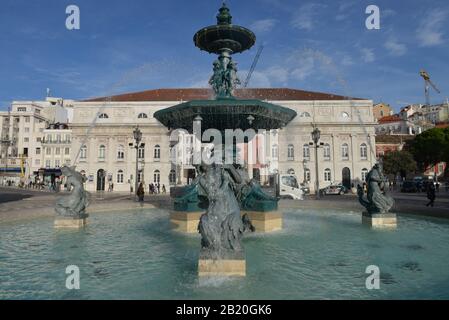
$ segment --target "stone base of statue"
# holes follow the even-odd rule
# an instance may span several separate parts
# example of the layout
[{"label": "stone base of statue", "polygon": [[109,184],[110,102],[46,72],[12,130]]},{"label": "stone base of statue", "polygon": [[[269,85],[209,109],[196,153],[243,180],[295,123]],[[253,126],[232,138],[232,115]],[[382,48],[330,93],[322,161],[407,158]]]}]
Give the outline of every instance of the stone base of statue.
[{"label": "stone base of statue", "polygon": [[367,212],[363,212],[362,217],[362,223],[373,228],[396,228],[397,226],[397,218],[395,213],[375,214],[370,214]]},{"label": "stone base of statue", "polygon": [[56,217],[54,223],[54,227],[58,229],[79,229],[84,227],[87,225],[87,221],[88,215],[86,214],[79,217],[59,216]]},{"label": "stone base of statue", "polygon": [[174,211],[170,213],[170,223],[172,230],[187,233],[198,233],[198,226],[201,215],[205,212],[190,212]]},{"label": "stone base of statue", "polygon": [[250,219],[252,224],[255,228],[255,232],[270,232],[282,230],[283,224],[283,219],[281,211],[269,211],[265,212],[253,211],[241,211],[242,215],[247,214],[249,219]]},{"label": "stone base of statue", "polygon": [[245,258],[243,254],[237,254],[223,257],[219,258],[212,258],[205,254],[200,253],[198,264],[198,274],[200,277],[215,276],[246,276],[246,262]]}]

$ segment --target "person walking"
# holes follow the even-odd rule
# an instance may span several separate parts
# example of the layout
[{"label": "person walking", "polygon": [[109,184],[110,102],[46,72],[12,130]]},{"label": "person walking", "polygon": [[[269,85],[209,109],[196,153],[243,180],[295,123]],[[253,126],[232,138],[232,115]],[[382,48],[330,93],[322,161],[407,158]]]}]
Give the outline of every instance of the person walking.
[{"label": "person walking", "polygon": [[144,195],[145,193],[143,183],[141,182],[137,190],[138,201],[140,202],[141,206],[143,206],[144,199]]},{"label": "person walking", "polygon": [[436,197],[435,192],[435,187],[434,183],[430,183],[430,185],[428,187],[427,193],[427,197],[430,201],[426,204],[427,208],[429,206],[434,207],[434,201]]},{"label": "person walking", "polygon": [[162,186],[162,193],[165,194],[166,194],[166,188],[164,183]]}]

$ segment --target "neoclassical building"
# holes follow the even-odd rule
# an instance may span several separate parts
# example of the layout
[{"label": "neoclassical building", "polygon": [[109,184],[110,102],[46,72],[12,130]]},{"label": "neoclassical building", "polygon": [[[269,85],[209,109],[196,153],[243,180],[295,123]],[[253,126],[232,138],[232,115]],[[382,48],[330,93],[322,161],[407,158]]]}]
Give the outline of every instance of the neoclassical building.
[{"label": "neoclassical building", "polygon": [[[159,123],[152,115],[157,111],[178,104],[184,101],[212,98],[212,91],[207,89],[158,89],[82,101],[73,101],[69,111],[72,116],[69,125],[72,132],[71,158],[77,166],[88,177],[87,190],[103,190],[108,188],[109,183],[114,183],[114,190],[129,191],[135,183],[136,161],[136,150],[133,144],[133,130],[137,125],[143,134],[142,146],[138,151],[138,181],[165,185],[168,191],[170,185],[189,183],[196,173],[189,157],[192,153],[193,136],[188,134],[182,135],[176,141],[170,140],[171,131]],[[267,184],[274,172],[295,174],[300,182],[308,182],[313,191],[315,183],[317,162],[320,187],[340,182],[349,186],[356,181],[363,181],[366,174],[375,162],[375,122],[373,116],[373,104],[371,100],[359,99],[351,99],[336,95],[291,89],[241,89],[235,94],[239,98],[251,98],[264,100],[295,110],[298,115],[288,126],[281,130],[272,130],[265,135],[264,160],[247,166],[249,175]],[[322,131],[316,160],[311,133],[315,125]],[[182,157],[182,161],[171,161],[171,159]]]},{"label": "neoclassical building", "polygon": [[[6,161],[18,161],[23,157],[28,165],[30,178],[45,171],[55,173],[62,164],[74,165],[87,176],[86,188],[90,191],[107,190],[110,184],[114,184],[114,191],[130,191],[135,184],[137,157],[138,181],[143,181],[148,189],[149,182],[164,185],[168,191],[170,186],[189,183],[195,177],[195,169],[192,163],[192,151],[195,138],[189,133],[171,137],[173,128],[166,128],[153,117],[156,111],[190,100],[214,98],[210,89],[158,89],[80,101],[49,98],[41,102],[14,101],[11,113],[0,113],[3,141],[14,140],[14,145],[2,144],[1,160],[3,165]],[[282,130],[272,130],[263,134],[263,139],[257,138],[257,160],[247,165],[249,176],[259,180],[263,184],[268,183],[275,172],[295,174],[300,182],[306,182],[314,190],[317,164],[320,187],[341,182],[349,186],[353,183],[363,181],[366,174],[375,162],[375,124],[372,100],[350,98],[337,95],[283,88],[279,89],[236,89],[236,98],[260,99],[295,110],[298,116]],[[311,134],[315,125],[321,132],[317,160]],[[137,126],[142,131],[142,143],[137,150],[134,146],[133,131]],[[54,124],[63,121],[67,126]]]}]

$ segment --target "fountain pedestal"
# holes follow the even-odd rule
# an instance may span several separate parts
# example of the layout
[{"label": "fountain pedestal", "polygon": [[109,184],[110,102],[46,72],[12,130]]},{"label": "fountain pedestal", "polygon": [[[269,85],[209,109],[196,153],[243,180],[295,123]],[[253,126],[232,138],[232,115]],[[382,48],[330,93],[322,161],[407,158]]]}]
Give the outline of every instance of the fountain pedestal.
[{"label": "fountain pedestal", "polygon": [[88,215],[87,214],[80,217],[76,217],[76,218],[72,217],[68,217],[60,216],[56,217],[54,221],[54,227],[57,228],[66,228],[77,229],[85,227],[87,224],[87,219]]},{"label": "fountain pedestal", "polygon": [[279,211],[269,211],[265,212],[255,211],[241,211],[242,215],[247,214],[252,224],[255,228],[255,232],[270,232],[282,230],[283,221],[282,218],[282,213]]},{"label": "fountain pedestal", "polygon": [[200,277],[205,276],[246,276],[246,262],[245,258],[242,254],[234,255],[227,257],[212,259],[200,251],[200,255],[198,263],[198,274]]},{"label": "fountain pedestal", "polygon": [[362,217],[362,223],[369,226],[373,228],[396,228],[397,226],[397,218],[395,213],[375,214],[370,214],[367,212],[363,212]]},{"label": "fountain pedestal", "polygon": [[174,211],[170,213],[170,223],[173,230],[186,233],[198,233],[198,226],[201,215],[205,212],[190,212]]}]

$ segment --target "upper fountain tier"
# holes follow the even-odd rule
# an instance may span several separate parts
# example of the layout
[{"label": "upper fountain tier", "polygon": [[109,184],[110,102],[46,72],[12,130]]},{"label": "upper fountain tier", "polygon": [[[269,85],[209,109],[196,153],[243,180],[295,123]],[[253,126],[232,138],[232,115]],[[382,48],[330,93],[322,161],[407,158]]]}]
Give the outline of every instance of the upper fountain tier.
[{"label": "upper fountain tier", "polygon": [[208,26],[198,31],[194,36],[194,44],[199,48],[210,53],[220,54],[226,51],[230,51],[230,53],[240,53],[251,48],[255,44],[256,38],[255,34],[250,30],[246,28],[232,24],[232,17],[229,8],[223,3],[222,7],[219,9],[219,13],[217,16],[217,25]]}]

